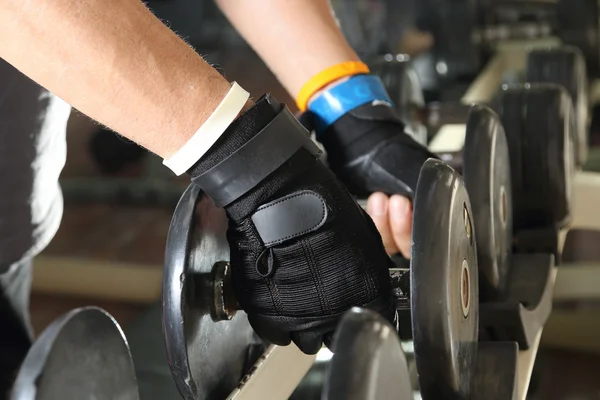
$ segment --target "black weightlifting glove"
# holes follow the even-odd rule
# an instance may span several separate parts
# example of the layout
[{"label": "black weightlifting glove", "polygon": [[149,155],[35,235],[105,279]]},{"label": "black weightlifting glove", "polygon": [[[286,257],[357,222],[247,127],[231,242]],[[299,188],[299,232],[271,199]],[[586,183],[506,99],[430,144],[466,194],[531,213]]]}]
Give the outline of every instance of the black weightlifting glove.
[{"label": "black weightlifting glove", "polygon": [[264,339],[277,345],[287,345],[292,339],[305,353],[316,353],[324,341],[329,340],[342,313],[354,306],[363,306],[379,312],[391,322],[396,315],[391,292],[388,269],[391,265],[375,226],[331,171],[318,161],[319,150],[309,138],[306,131],[284,106],[267,96],[236,120],[204,157],[189,171],[193,179],[219,206],[224,206],[229,219],[228,237],[231,253],[232,275],[236,297],[256,332]]},{"label": "black weightlifting glove", "polygon": [[366,197],[374,192],[383,192],[389,195],[398,194],[413,198],[421,166],[429,158],[437,157],[405,133],[405,126],[391,107],[381,101],[362,105],[350,111],[336,121],[321,134],[319,139],[327,152],[329,165],[335,173],[347,186],[355,196]]}]

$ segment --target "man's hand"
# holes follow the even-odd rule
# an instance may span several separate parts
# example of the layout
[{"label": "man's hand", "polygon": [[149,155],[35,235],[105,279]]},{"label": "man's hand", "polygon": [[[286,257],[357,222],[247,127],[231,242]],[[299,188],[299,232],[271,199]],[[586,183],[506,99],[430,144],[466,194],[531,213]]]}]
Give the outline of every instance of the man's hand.
[{"label": "man's hand", "polygon": [[234,291],[239,304],[248,315],[248,320],[260,337],[274,344],[286,345],[293,341],[303,352],[315,354],[324,343],[329,344],[338,321],[345,311],[355,306],[368,308],[377,311],[392,323],[396,314],[390,284],[389,269],[392,265],[374,223],[356,203],[347,189],[319,159],[320,150],[309,138],[306,131],[296,119],[271,98],[267,96],[238,118],[191,171],[192,179],[216,204],[225,208],[229,219],[228,236]]},{"label": "man's hand", "polygon": [[412,205],[409,199],[400,195],[393,195],[388,197],[385,193],[377,192],[368,197],[367,212],[373,220],[378,230],[381,235],[386,252],[390,255],[400,253],[406,258],[410,258],[411,233],[412,229]]},{"label": "man's hand", "polygon": [[[367,211],[381,234],[387,254],[401,253],[405,258],[410,258],[410,251],[412,224],[412,211],[411,200],[413,196],[422,164],[429,158],[435,156],[405,133],[405,128],[394,110],[384,101],[374,101],[355,108],[348,112],[317,135],[327,151],[329,166],[348,187],[352,193],[360,198],[368,198]],[[309,112],[316,127],[320,125],[318,120],[319,116]]]}]

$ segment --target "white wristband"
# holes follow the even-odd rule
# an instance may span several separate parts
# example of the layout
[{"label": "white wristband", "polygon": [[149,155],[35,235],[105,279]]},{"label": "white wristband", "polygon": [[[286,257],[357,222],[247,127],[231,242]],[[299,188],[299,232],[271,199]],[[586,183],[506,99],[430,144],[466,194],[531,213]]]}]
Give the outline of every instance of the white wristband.
[{"label": "white wristband", "polygon": [[183,174],[193,166],[214,144],[236,118],[246,103],[249,97],[249,93],[245,91],[242,87],[233,81],[232,87],[216,109],[206,121],[180,149],[168,159],[163,161],[163,164],[169,168],[178,176]]}]

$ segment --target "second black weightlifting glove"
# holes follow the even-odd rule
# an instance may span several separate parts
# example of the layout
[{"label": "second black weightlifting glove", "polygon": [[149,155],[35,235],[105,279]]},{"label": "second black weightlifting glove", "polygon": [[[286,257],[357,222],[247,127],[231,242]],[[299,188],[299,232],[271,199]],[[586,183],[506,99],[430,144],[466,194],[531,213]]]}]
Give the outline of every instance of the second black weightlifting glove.
[{"label": "second black weightlifting glove", "polygon": [[389,195],[398,194],[413,198],[421,166],[427,159],[435,156],[405,132],[405,126],[398,116],[379,78],[372,75],[357,75],[337,85],[323,91],[310,103],[309,110],[303,120],[308,121],[327,152],[329,166],[350,190],[357,197],[366,197],[375,192],[383,192]]},{"label": "second black weightlifting glove", "polygon": [[363,306],[377,311],[392,322],[396,314],[391,292],[388,269],[391,265],[376,228],[333,173],[318,160],[319,149],[309,138],[306,130],[286,108],[267,95],[236,120],[202,159],[189,171],[193,180],[217,205],[225,207],[229,220],[228,239],[231,251],[232,274],[235,293],[239,303],[246,312],[253,327],[262,338],[275,344],[286,345],[293,341],[306,353],[316,353],[324,341],[329,339],[342,313],[354,306]]}]

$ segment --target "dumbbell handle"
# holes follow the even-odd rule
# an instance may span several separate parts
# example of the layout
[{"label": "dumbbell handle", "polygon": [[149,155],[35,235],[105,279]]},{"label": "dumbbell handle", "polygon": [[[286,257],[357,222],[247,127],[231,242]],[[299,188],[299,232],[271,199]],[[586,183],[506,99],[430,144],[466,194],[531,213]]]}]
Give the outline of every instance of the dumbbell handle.
[{"label": "dumbbell handle", "polygon": [[[241,309],[234,295],[231,280],[231,264],[227,261],[218,261],[213,265],[210,282],[213,291],[212,296],[213,301],[210,307],[210,313],[213,321],[231,320],[237,311]],[[391,268],[390,273],[394,295],[398,309],[409,309],[409,294],[410,285],[408,272],[408,268]],[[364,209],[366,206],[366,199],[357,199],[358,204]]]},{"label": "dumbbell handle", "polygon": [[[215,321],[231,320],[237,311],[241,309],[236,299],[232,289],[231,278],[231,267],[229,262],[223,261],[218,261],[213,267],[211,280],[213,291],[213,301],[210,308],[211,317]],[[410,293],[409,268],[390,268],[390,275],[393,294],[396,300],[396,306],[398,310],[410,309]]]},{"label": "dumbbell handle", "polygon": [[219,261],[213,266],[211,279],[213,290],[213,301],[210,308],[211,317],[215,321],[231,320],[236,312],[241,309],[234,295],[231,280],[231,266],[229,262],[225,261]]}]

